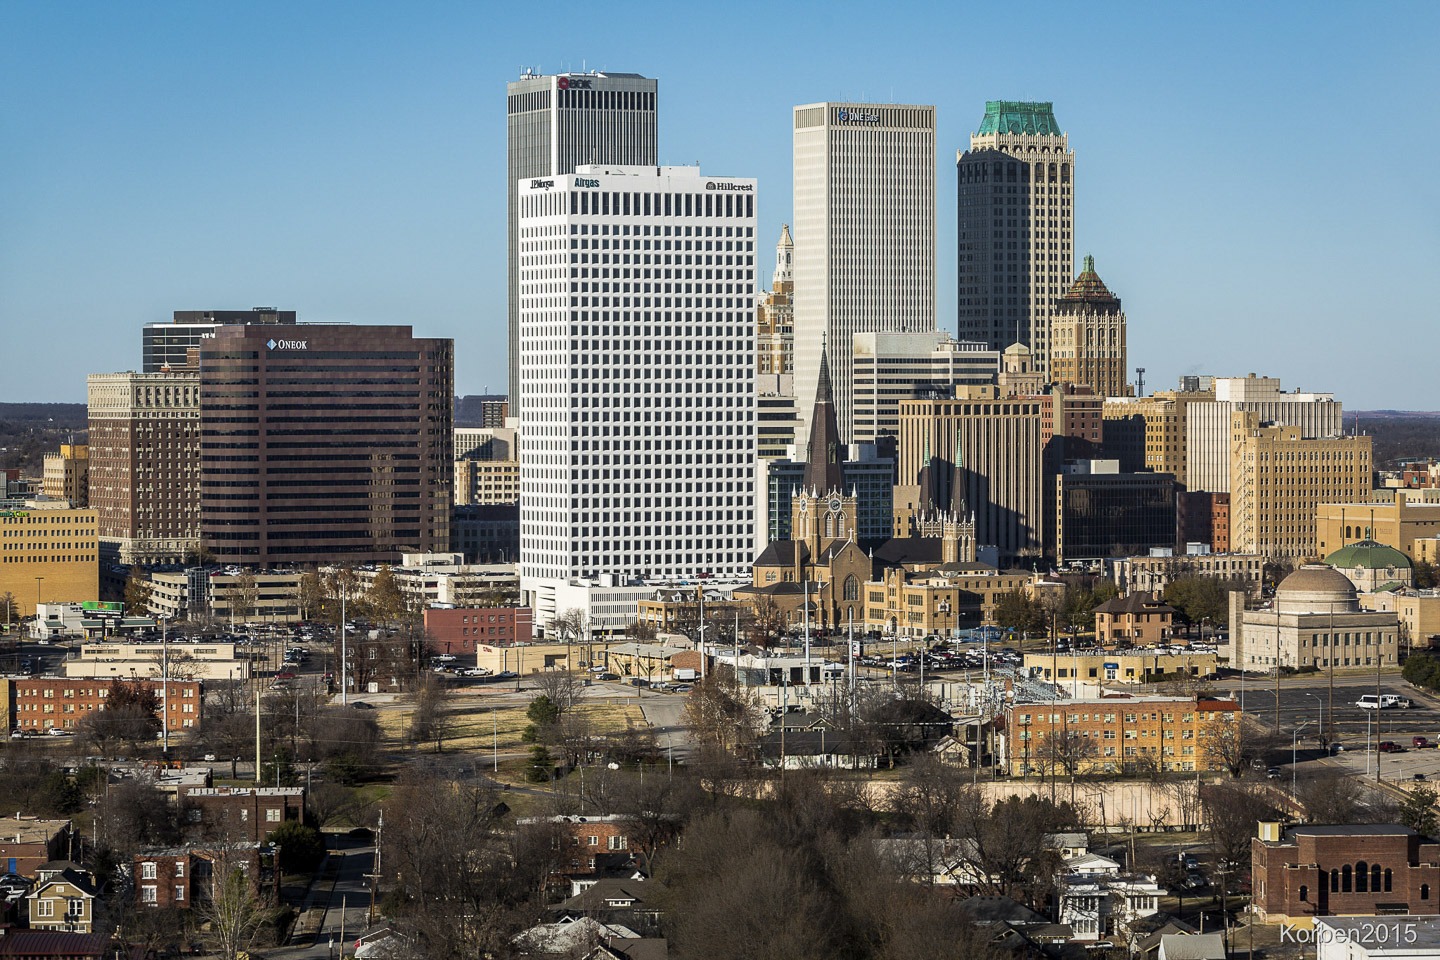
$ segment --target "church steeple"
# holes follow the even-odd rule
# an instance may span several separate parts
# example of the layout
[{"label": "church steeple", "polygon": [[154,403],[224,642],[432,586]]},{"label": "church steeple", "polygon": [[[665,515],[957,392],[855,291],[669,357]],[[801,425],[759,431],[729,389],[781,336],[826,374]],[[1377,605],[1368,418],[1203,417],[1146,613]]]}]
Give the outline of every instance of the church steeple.
[{"label": "church steeple", "polygon": [[843,486],[841,465],[845,448],[841,445],[828,362],[828,352],[822,347],[818,381],[814,406],[810,420],[810,431],[804,487],[822,494],[832,490],[841,490]]},{"label": "church steeple", "polygon": [[777,291],[781,291],[781,284],[793,285],[794,244],[788,224],[783,224],[782,229],[782,234],[777,244],[775,266],[771,287]]}]

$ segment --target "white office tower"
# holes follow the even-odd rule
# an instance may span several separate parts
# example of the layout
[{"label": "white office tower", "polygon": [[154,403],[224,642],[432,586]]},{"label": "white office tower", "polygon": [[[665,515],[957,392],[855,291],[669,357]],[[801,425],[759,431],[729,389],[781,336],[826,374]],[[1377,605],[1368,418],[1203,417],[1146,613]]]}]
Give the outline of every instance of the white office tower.
[{"label": "white office tower", "polygon": [[804,422],[796,435],[808,436],[808,421],[816,394],[822,349],[828,352],[838,424],[843,442],[854,442],[853,390],[850,378],[854,333],[878,331],[933,331],[936,327],[936,115],[934,106],[828,103],[794,107],[793,161],[794,211],[794,364],[796,407]]},{"label": "white office tower", "polygon": [[697,167],[591,166],[564,177],[527,179],[519,185],[521,410],[521,590],[540,602],[568,579],[580,577],[733,576],[747,573],[752,557],[752,466],[755,456],[755,179],[703,177]]},{"label": "white office tower", "polygon": [[515,185],[523,179],[551,177],[571,173],[581,164],[635,164],[652,166],[658,162],[656,124],[657,81],[630,73],[566,73],[552,76],[528,73],[507,85],[508,168],[507,172],[508,260],[508,395],[511,416],[518,416],[520,371],[518,343],[517,218]]},{"label": "white office tower", "polygon": [[1302,393],[1298,389],[1288,392],[1280,390],[1280,379],[1249,374],[1245,377],[1216,377],[1211,381],[1215,396],[1214,401],[1193,401],[1186,406],[1186,443],[1187,489],[1193,492],[1231,493],[1231,462],[1235,441],[1231,419],[1233,412],[1253,412],[1260,415],[1262,422],[1282,426],[1298,427],[1305,439],[1324,439],[1343,435],[1343,405],[1330,393]]}]

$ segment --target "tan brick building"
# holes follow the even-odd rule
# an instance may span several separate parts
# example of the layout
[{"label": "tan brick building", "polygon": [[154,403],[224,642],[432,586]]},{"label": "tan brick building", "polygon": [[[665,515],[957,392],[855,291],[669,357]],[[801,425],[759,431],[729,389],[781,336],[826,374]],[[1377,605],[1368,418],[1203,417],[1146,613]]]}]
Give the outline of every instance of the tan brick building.
[{"label": "tan brick building", "polygon": [[34,616],[37,603],[82,602],[99,598],[99,553],[97,537],[97,512],[92,509],[74,509],[65,501],[43,499],[28,501],[23,509],[0,510],[0,593],[11,592],[15,599],[15,614],[20,617]]},{"label": "tan brick building", "polygon": [[1186,475],[1186,441],[1187,407],[1192,402],[1214,400],[1213,392],[1163,391],[1144,397],[1129,398],[1107,397],[1103,410],[1105,447],[1121,459],[1123,471],[1131,472],[1142,470],[1171,474],[1181,481]]},{"label": "tan brick building", "polygon": [[1086,255],[1084,268],[1069,290],[1055,302],[1050,322],[1051,330],[1050,378],[1054,382],[1089,386],[1098,397],[1124,396],[1129,393],[1127,374],[1126,321],[1120,300],[1111,293],[1094,270],[1094,257]]},{"label": "tan brick building", "polygon": [[1234,700],[1107,694],[1103,698],[1014,705],[1005,714],[1003,760],[1012,775],[1117,773],[1151,765],[1170,771],[1219,770],[1224,765],[1216,745],[1224,741],[1239,722],[1239,706]]},{"label": "tan brick building", "polygon": [[1282,828],[1281,824],[1262,822],[1251,842],[1252,908],[1263,922],[1303,922],[1317,916],[1434,914],[1440,893],[1440,843],[1405,826],[1393,824],[1302,825]]},{"label": "tan brick building", "polygon": [[1002,595],[1027,587],[1033,576],[1028,571],[995,569],[978,563],[956,563],[916,572],[899,567],[883,569],[879,579],[865,584],[865,628],[910,637],[953,635],[954,631],[994,623],[996,609]]},{"label": "tan brick building", "polygon": [[1316,533],[1316,509],[1319,504],[1364,498],[1372,485],[1372,438],[1366,436],[1303,439],[1301,427],[1262,426],[1258,412],[1235,412],[1231,418],[1233,449],[1230,461],[1231,525],[1231,547],[1238,552],[1257,553],[1270,557],[1312,558],[1320,551]]},{"label": "tan brick building", "polygon": [[88,506],[89,448],[84,444],[62,444],[58,453],[44,455],[42,491],[47,498],[69,501],[73,507],[82,508]]},{"label": "tan brick building", "polygon": [[[1401,551],[1414,560],[1427,560],[1426,551],[1415,541],[1440,537],[1440,489],[1418,490],[1377,490],[1346,501],[1337,499],[1324,501],[1315,507],[1317,555],[1326,555],[1358,540],[1369,539]],[[1429,562],[1436,562],[1432,551],[1428,556]]]}]

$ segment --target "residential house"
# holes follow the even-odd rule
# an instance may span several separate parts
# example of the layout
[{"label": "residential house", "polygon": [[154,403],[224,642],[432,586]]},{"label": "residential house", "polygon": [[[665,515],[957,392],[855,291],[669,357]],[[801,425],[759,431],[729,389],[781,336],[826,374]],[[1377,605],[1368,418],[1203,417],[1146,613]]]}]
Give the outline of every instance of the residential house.
[{"label": "residential house", "polygon": [[1149,593],[1136,592],[1122,598],[1114,598],[1098,605],[1094,610],[1097,641],[1103,646],[1154,646],[1167,640],[1171,632],[1175,610]]},{"label": "residential house", "polygon": [[76,865],[61,861],[42,866],[37,872],[38,879],[35,886],[26,896],[29,927],[34,930],[48,930],[75,933],[94,933],[97,892],[93,878]]},{"label": "residential house", "polygon": [[237,869],[248,878],[252,892],[261,903],[273,903],[278,901],[280,874],[275,864],[276,849],[266,844],[235,843],[196,848],[184,847],[146,849],[134,854],[133,867],[134,895],[136,907],[191,909],[198,902],[203,904],[211,898],[216,870]]},{"label": "residential house", "polygon": [[1127,934],[1134,922],[1158,912],[1160,898],[1167,894],[1152,875],[1123,872],[1117,862],[1094,854],[1087,854],[1064,862],[1056,887],[1057,916],[1058,922],[1071,926],[1075,940],[1099,940]]}]

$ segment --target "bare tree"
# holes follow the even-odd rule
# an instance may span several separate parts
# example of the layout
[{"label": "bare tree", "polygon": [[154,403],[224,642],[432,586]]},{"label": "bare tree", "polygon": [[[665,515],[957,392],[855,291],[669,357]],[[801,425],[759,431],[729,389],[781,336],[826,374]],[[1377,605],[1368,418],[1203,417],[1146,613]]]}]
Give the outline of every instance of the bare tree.
[{"label": "bare tree", "polygon": [[1211,767],[1220,767],[1228,771],[1232,777],[1240,778],[1252,760],[1263,760],[1277,745],[1273,731],[1248,715],[1222,713],[1201,732],[1201,754]]},{"label": "bare tree", "polygon": [[196,909],[197,918],[208,928],[206,938],[213,952],[225,960],[238,960],[254,940],[255,935],[265,919],[265,908],[255,893],[254,880],[250,875],[250,865],[242,853],[221,849],[212,854],[211,887],[208,896]]},{"label": "bare tree", "polygon": [[1248,868],[1252,838],[1257,822],[1276,818],[1276,811],[1260,788],[1241,783],[1222,782],[1206,785],[1201,791],[1201,801],[1205,814],[1207,840],[1216,860],[1233,865],[1231,870]]},{"label": "bare tree", "polygon": [[411,719],[410,738],[417,743],[433,741],[436,753],[442,752],[444,739],[450,729],[450,719],[446,710],[447,689],[444,683],[435,678],[427,678],[417,695],[415,711]]},{"label": "bare tree", "polygon": [[1083,731],[1060,727],[1042,733],[1037,742],[1035,757],[1050,767],[1052,772],[1057,768],[1073,778],[1098,755],[1098,742],[1092,738],[1083,735]]},{"label": "bare tree", "polygon": [[763,708],[758,698],[737,682],[734,670],[725,665],[719,665],[696,684],[685,702],[685,716],[695,741],[699,744],[713,746],[722,751],[730,751],[753,742],[763,716]]},{"label": "bare tree", "polygon": [[555,705],[562,715],[572,709],[583,688],[583,675],[573,670],[566,669],[539,672],[531,677],[539,694],[547,697]]},{"label": "bare tree", "polygon": [[778,645],[785,632],[787,625],[784,612],[771,595],[763,595],[754,602],[752,615],[749,622],[748,640],[755,645],[765,649]]},{"label": "bare tree", "polygon": [[1331,768],[1322,768],[1298,783],[1296,798],[1304,809],[1307,818],[1311,823],[1326,824],[1366,823],[1368,807],[1365,801],[1365,790],[1357,779],[1339,770]]},{"label": "bare tree", "polygon": [[249,570],[245,570],[236,576],[231,586],[230,601],[231,619],[242,623],[248,621],[256,612],[259,596],[258,584],[255,574]]}]

